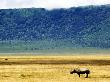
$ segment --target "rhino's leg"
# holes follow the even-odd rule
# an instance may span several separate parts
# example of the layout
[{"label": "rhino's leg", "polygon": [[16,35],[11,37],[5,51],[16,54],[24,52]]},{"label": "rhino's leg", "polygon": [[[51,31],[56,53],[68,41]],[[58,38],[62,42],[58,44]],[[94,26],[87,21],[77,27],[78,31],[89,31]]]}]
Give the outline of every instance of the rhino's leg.
[{"label": "rhino's leg", "polygon": [[88,74],[86,74],[86,78],[88,78]]},{"label": "rhino's leg", "polygon": [[80,78],[80,74],[78,74],[79,76]]}]

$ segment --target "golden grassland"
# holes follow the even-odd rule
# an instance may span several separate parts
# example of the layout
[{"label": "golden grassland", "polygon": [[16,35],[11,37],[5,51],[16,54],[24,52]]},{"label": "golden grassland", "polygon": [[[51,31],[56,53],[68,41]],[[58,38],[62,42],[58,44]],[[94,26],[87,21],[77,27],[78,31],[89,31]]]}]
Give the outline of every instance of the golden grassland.
[{"label": "golden grassland", "polygon": [[[83,56],[77,55],[79,56],[0,56],[0,82],[110,82],[110,55],[105,55],[107,56],[101,55],[92,55],[86,56],[88,55]],[[81,75],[80,79],[77,74],[70,74],[70,70],[71,70],[78,67],[82,67],[89,68],[91,72],[91,75],[90,73],[89,78],[85,78],[85,75]]]}]

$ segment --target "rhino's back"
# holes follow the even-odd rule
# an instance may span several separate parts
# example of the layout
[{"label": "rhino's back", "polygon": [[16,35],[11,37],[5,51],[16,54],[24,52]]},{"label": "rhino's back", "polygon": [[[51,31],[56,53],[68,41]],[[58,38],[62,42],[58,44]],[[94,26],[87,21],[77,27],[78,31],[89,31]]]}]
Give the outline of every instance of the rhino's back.
[{"label": "rhino's back", "polygon": [[89,74],[90,72],[91,71],[87,68],[76,68],[75,70],[78,72],[85,72]]}]

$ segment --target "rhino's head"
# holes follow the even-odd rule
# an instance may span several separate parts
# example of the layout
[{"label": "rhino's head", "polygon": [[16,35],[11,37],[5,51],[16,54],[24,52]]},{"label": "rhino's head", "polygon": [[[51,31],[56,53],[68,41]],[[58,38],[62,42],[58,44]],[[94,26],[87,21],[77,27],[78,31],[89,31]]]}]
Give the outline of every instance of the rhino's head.
[{"label": "rhino's head", "polygon": [[76,72],[75,68],[74,70],[70,71],[70,74],[76,73]]}]

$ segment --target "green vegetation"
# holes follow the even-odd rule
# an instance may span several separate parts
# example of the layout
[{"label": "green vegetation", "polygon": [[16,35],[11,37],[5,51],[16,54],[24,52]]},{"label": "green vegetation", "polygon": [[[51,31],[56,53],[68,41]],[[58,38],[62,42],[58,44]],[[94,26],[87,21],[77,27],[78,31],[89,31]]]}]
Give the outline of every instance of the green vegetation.
[{"label": "green vegetation", "polygon": [[80,7],[65,9],[59,9],[49,10],[51,11],[41,8],[34,8],[14,9],[1,9],[0,12],[0,52],[35,52],[43,52],[48,51],[52,52],[52,50],[56,52],[61,52],[66,50],[69,52],[71,52],[67,50],[71,50],[71,51],[78,48],[81,49],[85,48],[85,49],[89,48],[93,49],[109,49],[110,47],[110,5],[104,5],[100,6],[94,6]]}]

